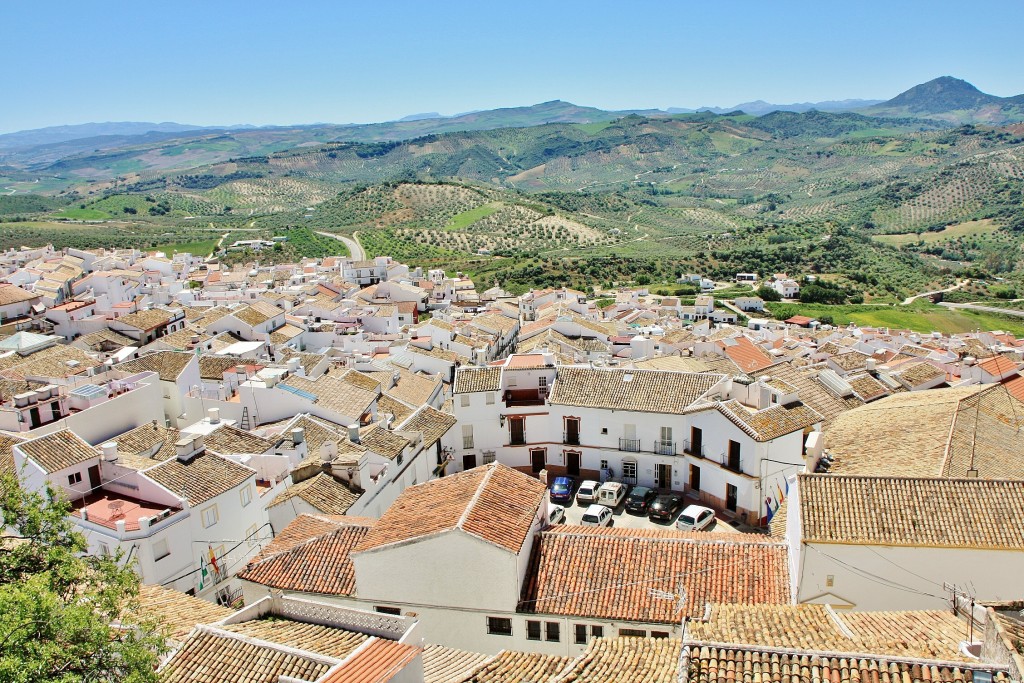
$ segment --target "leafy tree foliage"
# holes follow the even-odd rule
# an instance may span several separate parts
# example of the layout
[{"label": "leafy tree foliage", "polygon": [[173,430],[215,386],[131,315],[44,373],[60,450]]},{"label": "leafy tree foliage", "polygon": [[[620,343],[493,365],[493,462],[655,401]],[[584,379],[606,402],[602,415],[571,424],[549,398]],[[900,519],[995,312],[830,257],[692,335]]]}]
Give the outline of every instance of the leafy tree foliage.
[{"label": "leafy tree foliage", "polygon": [[0,680],[12,683],[88,683],[106,681],[144,683],[158,680],[155,671],[159,654],[167,650],[164,640],[154,624],[139,618],[137,606],[139,579],[130,568],[120,566],[117,557],[86,556],[87,542],[68,519],[69,503],[50,489],[44,494],[25,492],[11,474],[0,475],[0,513],[9,532],[0,545]]},{"label": "leafy tree foliage", "polygon": [[781,294],[774,289],[770,287],[762,285],[756,290],[756,295],[765,301],[777,302],[782,300]]}]

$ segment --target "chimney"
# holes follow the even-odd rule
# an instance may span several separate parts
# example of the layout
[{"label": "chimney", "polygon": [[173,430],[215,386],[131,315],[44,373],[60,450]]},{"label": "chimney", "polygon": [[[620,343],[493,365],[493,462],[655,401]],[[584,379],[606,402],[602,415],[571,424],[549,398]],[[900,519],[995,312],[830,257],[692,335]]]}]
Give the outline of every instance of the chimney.
[{"label": "chimney", "polygon": [[291,436],[293,445],[296,446],[302,443],[305,439],[305,432],[304,428],[299,427],[291,430]]},{"label": "chimney", "polygon": [[394,419],[394,415],[389,413],[383,415],[382,423],[384,428],[390,430],[392,427]]},{"label": "chimney", "polygon": [[193,447],[193,438],[182,438],[175,443],[176,456],[179,462],[186,464],[192,461],[196,454],[195,450]]},{"label": "chimney", "polygon": [[219,408],[211,408],[207,410],[208,414],[209,424],[216,424],[220,423]]},{"label": "chimney", "polygon": [[300,359],[297,357],[291,357],[287,362],[287,368],[291,374],[300,374]]},{"label": "chimney", "polygon": [[348,426],[348,431],[349,441],[356,444],[360,443],[359,426],[357,423],[352,425]]},{"label": "chimney", "polygon": [[475,360],[476,364],[480,366],[486,365],[486,358],[487,350],[484,348],[479,348],[474,350]]},{"label": "chimney", "polygon": [[102,456],[102,460],[108,462],[115,463],[118,459],[118,455],[117,442],[112,441],[101,444]]},{"label": "chimney", "polygon": [[874,373],[876,369],[876,359],[872,358],[868,358],[865,362],[865,367],[867,372]]}]

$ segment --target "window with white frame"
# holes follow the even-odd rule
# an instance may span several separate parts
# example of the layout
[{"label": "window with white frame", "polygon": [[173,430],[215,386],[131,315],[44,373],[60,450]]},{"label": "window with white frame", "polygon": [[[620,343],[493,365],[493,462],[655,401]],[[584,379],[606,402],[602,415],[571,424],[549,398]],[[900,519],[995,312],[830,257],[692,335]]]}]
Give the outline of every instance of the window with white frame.
[{"label": "window with white frame", "polygon": [[470,406],[470,398],[468,394],[464,394],[460,396],[460,406],[464,408]]},{"label": "window with white frame", "polygon": [[240,494],[241,504],[244,507],[250,504],[252,499],[252,495],[251,486],[247,485],[240,490]]},{"label": "window with white frame", "polygon": [[495,392],[486,392],[485,399],[487,405],[493,405],[495,402]]},{"label": "window with white frame", "polygon": [[463,425],[462,429],[463,443],[463,449],[470,449],[474,448],[474,444],[473,425]]},{"label": "window with white frame", "polygon": [[81,472],[75,472],[69,475],[68,474],[68,479],[69,485],[73,485],[82,482],[82,476]]},{"label": "window with white frame", "polygon": [[208,528],[216,524],[219,520],[219,515],[217,505],[213,505],[202,510],[201,515],[202,523],[204,528]]}]

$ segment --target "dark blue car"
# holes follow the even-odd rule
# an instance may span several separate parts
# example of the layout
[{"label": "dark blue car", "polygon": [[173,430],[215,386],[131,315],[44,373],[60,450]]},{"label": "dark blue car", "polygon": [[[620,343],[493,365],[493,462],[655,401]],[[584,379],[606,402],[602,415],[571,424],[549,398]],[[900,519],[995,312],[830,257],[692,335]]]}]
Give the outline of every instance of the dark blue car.
[{"label": "dark blue car", "polygon": [[569,477],[556,477],[550,487],[550,498],[552,502],[561,503],[572,503],[574,495],[574,482]]}]

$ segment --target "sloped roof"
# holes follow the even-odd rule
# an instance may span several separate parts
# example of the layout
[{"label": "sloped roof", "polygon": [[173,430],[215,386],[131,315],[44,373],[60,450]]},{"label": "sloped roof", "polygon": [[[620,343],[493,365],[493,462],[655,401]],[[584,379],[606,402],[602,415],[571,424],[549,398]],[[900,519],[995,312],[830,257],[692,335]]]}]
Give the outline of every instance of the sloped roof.
[{"label": "sloped roof", "polygon": [[685,409],[723,379],[722,375],[707,373],[689,373],[665,371],[566,367],[560,367],[549,401],[553,404],[659,413],[678,413]]},{"label": "sloped roof", "polygon": [[187,352],[167,351],[160,351],[141,356],[138,358],[117,364],[114,368],[125,372],[136,373],[147,371],[156,372],[162,381],[175,382],[195,356]]},{"label": "sloped roof", "polygon": [[490,391],[498,391],[500,387],[501,367],[495,366],[488,366],[484,367],[463,367],[456,370],[453,393],[457,394]]},{"label": "sloped roof", "polygon": [[547,488],[539,481],[499,463],[493,463],[405,489],[388,509],[374,528],[353,552],[368,552],[398,543],[412,541],[444,531],[458,529],[513,553],[520,551],[533,524]]},{"label": "sloped roof", "polygon": [[790,600],[787,546],[764,536],[730,534],[721,540],[718,534],[652,533],[629,529],[565,526],[542,532],[533,547],[533,552],[518,611],[573,617],[677,624],[681,616],[674,601],[652,597],[654,590],[677,594],[681,582],[688,598],[681,615],[700,616],[707,602],[738,604],[787,604]]},{"label": "sloped roof", "polygon": [[240,485],[255,474],[254,470],[212,453],[207,452],[196,455],[189,463],[183,463],[175,457],[144,471],[145,475],[176,495],[183,495],[191,505],[198,505]]},{"label": "sloped roof", "polygon": [[967,548],[1024,549],[1024,482],[975,479],[955,479],[848,476],[803,474],[798,479],[802,533],[804,542],[851,544],[925,546]]},{"label": "sloped roof", "polygon": [[[351,518],[350,522],[340,518],[327,519],[302,515],[286,527],[286,533],[294,524],[298,524],[298,531],[287,536],[284,532],[238,574],[238,578],[277,589],[329,595],[354,595],[356,587],[355,574],[349,553],[366,537],[372,527],[362,518]],[[311,536],[308,530],[316,527],[327,530]]]},{"label": "sloped roof", "polygon": [[41,466],[48,474],[77,465],[99,456],[98,452],[86,442],[71,431],[65,429],[21,443],[16,444],[17,448],[28,457]]},{"label": "sloped roof", "polygon": [[315,476],[293,485],[280,495],[267,507],[270,508],[290,502],[294,498],[299,498],[323,514],[330,515],[344,515],[357,499],[358,495],[326,473],[320,472]]}]

